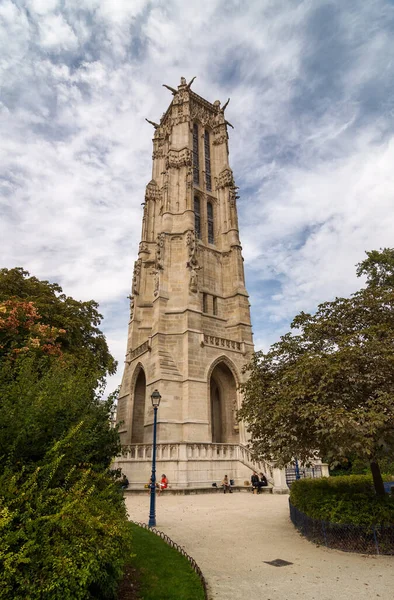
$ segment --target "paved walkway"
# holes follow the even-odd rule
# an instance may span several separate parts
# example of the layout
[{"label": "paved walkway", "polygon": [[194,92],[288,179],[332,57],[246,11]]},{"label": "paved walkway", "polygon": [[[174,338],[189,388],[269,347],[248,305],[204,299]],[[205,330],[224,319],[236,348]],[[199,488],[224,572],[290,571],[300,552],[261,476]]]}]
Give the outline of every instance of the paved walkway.
[{"label": "paved walkway", "polygon": [[[249,493],[217,494],[186,496],[162,496],[157,498],[157,528],[166,533],[186,550],[197,561],[205,576],[210,589],[210,597],[214,600],[354,600],[369,600],[377,598],[381,600],[392,600],[394,596],[394,557],[384,556],[370,557],[317,547],[300,536],[288,519],[288,496],[254,495]],[[148,522],[149,496],[127,496],[126,501],[130,518],[137,521]],[[278,558],[291,562],[289,566],[275,567],[265,563]]]}]

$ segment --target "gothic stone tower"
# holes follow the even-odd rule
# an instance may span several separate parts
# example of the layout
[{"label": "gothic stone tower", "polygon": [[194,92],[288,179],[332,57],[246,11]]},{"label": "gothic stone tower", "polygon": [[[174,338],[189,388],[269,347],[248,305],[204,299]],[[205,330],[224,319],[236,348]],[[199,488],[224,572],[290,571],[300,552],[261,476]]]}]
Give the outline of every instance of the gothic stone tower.
[{"label": "gothic stone tower", "polygon": [[244,446],[246,440],[244,424],[237,422],[236,412],[242,402],[238,386],[243,381],[242,368],[253,352],[253,346],[248,295],[246,290],[236,208],[237,190],[229,163],[227,122],[219,100],[212,104],[192,91],[183,77],[177,89],[170,88],[174,98],[159,124],[154,123],[152,179],[146,187],[141,240],[133,275],[127,353],[117,412],[125,454],[118,462],[134,487],[149,481],[151,455],[153,412],[149,396],[157,387],[162,397],[158,415],[158,471],[166,473],[174,487],[192,487],[205,486],[222,479],[225,473],[239,481],[250,477],[251,462]]}]

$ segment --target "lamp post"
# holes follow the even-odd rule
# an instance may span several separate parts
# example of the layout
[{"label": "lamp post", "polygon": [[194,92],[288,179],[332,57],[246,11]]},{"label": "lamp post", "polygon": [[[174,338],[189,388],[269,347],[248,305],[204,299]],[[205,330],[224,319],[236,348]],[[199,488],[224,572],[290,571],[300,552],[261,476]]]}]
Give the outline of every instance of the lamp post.
[{"label": "lamp post", "polygon": [[152,468],[152,473],[150,485],[151,490],[150,499],[149,527],[155,527],[156,525],[155,503],[156,495],[156,437],[157,417],[157,413],[161,398],[161,396],[158,390],[154,390],[151,396],[151,400],[154,411],[153,436]]},{"label": "lamp post", "polygon": [[295,472],[296,480],[299,480],[301,478],[300,473],[298,460],[299,459],[295,458]]}]

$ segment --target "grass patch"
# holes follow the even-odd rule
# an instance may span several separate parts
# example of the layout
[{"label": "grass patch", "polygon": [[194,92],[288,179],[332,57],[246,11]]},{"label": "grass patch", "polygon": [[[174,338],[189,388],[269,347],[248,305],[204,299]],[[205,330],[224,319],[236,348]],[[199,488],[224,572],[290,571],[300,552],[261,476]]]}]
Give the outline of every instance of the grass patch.
[{"label": "grass patch", "polygon": [[201,582],[198,576],[191,567],[187,559],[174,549],[169,546],[160,538],[156,535],[134,524],[130,524],[132,528],[133,550],[134,556],[130,565],[138,571],[138,592],[141,600],[198,600],[204,600],[204,594]]}]

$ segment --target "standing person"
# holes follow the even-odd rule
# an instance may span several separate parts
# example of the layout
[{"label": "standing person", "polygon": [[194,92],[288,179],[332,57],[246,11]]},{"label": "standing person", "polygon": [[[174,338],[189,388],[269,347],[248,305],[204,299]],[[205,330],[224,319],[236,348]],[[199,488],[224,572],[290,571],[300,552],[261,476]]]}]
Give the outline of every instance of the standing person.
[{"label": "standing person", "polygon": [[259,477],[256,471],[253,471],[253,473],[251,477],[251,482],[253,490],[254,493],[254,490],[259,490]]},{"label": "standing person", "polygon": [[229,482],[227,474],[226,474],[222,482],[223,490],[225,494],[227,490],[228,491],[230,492],[228,493],[232,493],[231,486]]},{"label": "standing person", "polygon": [[160,495],[161,491],[167,488],[168,488],[168,480],[165,474],[162,474],[161,479],[159,486],[159,493]]}]

